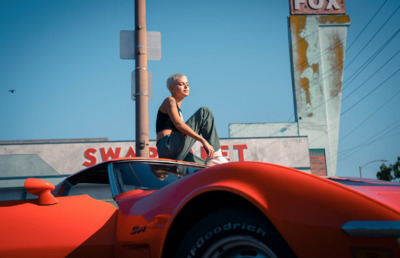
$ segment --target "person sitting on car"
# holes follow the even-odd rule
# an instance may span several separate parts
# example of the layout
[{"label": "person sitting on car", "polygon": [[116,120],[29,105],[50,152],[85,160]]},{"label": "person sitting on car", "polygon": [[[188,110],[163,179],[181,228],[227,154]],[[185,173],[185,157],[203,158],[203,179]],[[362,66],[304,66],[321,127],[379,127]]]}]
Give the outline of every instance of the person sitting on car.
[{"label": "person sitting on car", "polygon": [[[218,134],[215,126],[213,114],[209,108],[202,107],[195,112],[185,123],[180,109],[183,99],[188,96],[190,91],[187,77],[183,74],[178,73],[170,76],[167,80],[167,87],[172,95],[164,100],[158,110],[156,123],[157,141],[157,148],[159,157],[205,164],[210,165],[214,165],[228,162],[222,155]],[[203,146],[207,154],[206,162],[189,151],[198,140]]]}]

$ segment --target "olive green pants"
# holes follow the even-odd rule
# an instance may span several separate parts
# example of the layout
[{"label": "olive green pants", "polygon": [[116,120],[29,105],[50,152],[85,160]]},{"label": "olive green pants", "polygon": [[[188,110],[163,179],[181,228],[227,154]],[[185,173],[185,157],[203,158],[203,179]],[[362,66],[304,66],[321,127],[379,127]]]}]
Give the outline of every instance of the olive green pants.
[{"label": "olive green pants", "polygon": [[[194,144],[195,144],[196,140],[179,132],[177,132],[172,134],[165,136],[157,143],[157,148],[158,154],[160,158],[164,158],[187,161],[192,162],[204,164],[205,161],[191,152],[190,151]],[[215,125],[213,115],[210,109],[203,107],[198,110],[188,119],[186,123],[192,130],[201,135],[212,145],[215,150],[221,149],[219,139]]]}]

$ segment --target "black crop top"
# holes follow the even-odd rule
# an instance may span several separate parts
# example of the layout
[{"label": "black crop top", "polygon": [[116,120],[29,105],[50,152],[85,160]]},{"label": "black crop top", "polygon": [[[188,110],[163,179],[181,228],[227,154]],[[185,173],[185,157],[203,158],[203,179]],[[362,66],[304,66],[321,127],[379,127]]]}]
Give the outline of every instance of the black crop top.
[{"label": "black crop top", "polygon": [[[166,129],[173,130],[171,131],[176,132],[178,131],[167,113],[163,113],[159,110],[158,110],[156,122],[156,133]],[[182,113],[179,107],[180,106],[177,106],[179,114],[181,114],[180,115],[182,119]]]}]

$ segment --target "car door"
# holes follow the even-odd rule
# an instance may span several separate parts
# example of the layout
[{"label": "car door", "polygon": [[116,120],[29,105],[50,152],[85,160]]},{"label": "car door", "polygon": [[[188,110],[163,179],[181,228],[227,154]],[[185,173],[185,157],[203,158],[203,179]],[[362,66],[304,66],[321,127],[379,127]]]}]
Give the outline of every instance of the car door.
[{"label": "car door", "polygon": [[[109,190],[109,184],[100,184],[95,172],[84,177],[76,175],[70,183],[66,181],[57,189],[56,203],[43,205],[38,199],[11,201],[0,202],[0,219],[1,223],[0,238],[0,257],[15,257],[83,257],[88,255],[93,256],[110,257],[114,256],[114,240],[117,212],[117,208],[111,203],[94,198],[88,193],[97,187],[99,191],[100,186]],[[43,184],[36,186],[38,191],[48,183],[42,180]],[[73,182],[74,189],[65,186]],[[82,192],[76,191],[77,188],[81,188]]]}]

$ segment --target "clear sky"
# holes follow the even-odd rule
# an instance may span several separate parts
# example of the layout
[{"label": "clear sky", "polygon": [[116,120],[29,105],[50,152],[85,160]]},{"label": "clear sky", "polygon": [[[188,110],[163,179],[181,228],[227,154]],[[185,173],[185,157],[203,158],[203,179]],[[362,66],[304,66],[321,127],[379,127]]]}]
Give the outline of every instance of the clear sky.
[{"label": "clear sky", "polygon": [[[131,99],[131,73],[134,69],[134,60],[121,60],[119,56],[119,30],[134,30],[134,0],[34,0],[0,0],[0,140],[63,139],[108,137],[111,141],[135,140],[135,104]],[[155,118],[159,103],[169,95],[164,82],[171,73],[186,73],[190,82],[191,94],[181,107],[186,118],[200,106],[208,106],[213,110],[220,138],[229,138],[228,125],[234,123],[293,122],[295,118],[290,68],[287,18],[289,14],[289,0],[205,0],[199,1],[177,0],[147,0],[147,31],[161,31],[162,39],[162,60],[148,62],[148,69],[153,72],[153,98],[149,103],[150,140],[155,140]],[[392,164],[400,154],[400,71],[400,13],[398,0],[346,0],[346,10],[352,23],[348,29],[337,176],[359,176],[359,167],[372,160],[386,159]],[[375,162],[363,168],[363,176],[374,178],[382,162]]]}]

